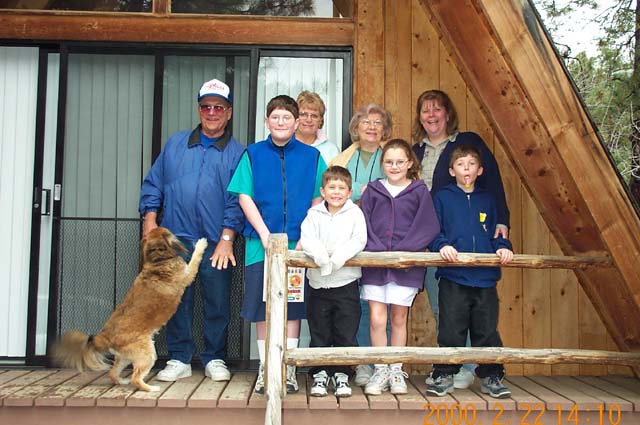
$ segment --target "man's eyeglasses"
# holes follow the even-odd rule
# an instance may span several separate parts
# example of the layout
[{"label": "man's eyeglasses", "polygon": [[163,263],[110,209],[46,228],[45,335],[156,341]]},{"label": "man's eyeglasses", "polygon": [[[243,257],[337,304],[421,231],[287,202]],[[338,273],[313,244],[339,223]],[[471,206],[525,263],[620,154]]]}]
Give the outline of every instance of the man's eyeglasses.
[{"label": "man's eyeglasses", "polygon": [[378,128],[382,126],[382,122],[378,120],[372,121],[368,119],[364,119],[360,121],[360,125],[364,127],[368,127],[372,125],[374,128]]},{"label": "man's eyeglasses", "polygon": [[319,119],[321,117],[317,114],[307,112],[303,112],[299,114],[299,116],[301,119],[305,119],[310,118],[315,121]]},{"label": "man's eyeglasses", "polygon": [[199,109],[201,113],[209,113],[213,112],[216,114],[220,114],[224,112],[228,108],[224,106],[219,104],[213,105],[203,104],[199,104]]},{"label": "man's eyeglasses", "polygon": [[395,161],[391,160],[383,160],[383,165],[388,168],[391,168],[395,165],[397,168],[401,168],[405,166],[410,161],[406,160],[399,160]]}]

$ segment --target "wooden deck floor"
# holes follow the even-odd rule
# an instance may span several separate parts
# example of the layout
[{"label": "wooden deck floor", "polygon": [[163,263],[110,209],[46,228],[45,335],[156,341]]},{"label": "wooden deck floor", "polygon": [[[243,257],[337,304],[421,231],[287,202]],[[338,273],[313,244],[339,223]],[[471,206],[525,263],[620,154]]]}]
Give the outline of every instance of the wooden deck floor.
[{"label": "wooden deck floor", "polygon": [[[495,400],[481,393],[477,381],[469,390],[457,390],[451,395],[439,398],[425,396],[426,385],[422,376],[411,376],[408,395],[396,396],[386,393],[380,396],[365,396],[360,388],[354,387],[354,397],[339,400],[332,396],[324,398],[308,397],[307,376],[300,374],[301,393],[287,396],[283,403],[283,423],[327,424],[331,421],[365,423],[369,425],[384,424],[400,420],[404,423],[427,424],[511,425],[640,424],[640,381],[629,377],[610,376],[596,377],[509,377],[507,383],[513,394],[511,399]],[[0,371],[0,424],[115,424],[122,425],[151,423],[155,424],[202,423],[233,423],[237,425],[260,423],[264,421],[265,398],[252,392],[256,374],[252,372],[236,372],[229,383],[218,383],[205,378],[201,371],[194,371],[193,377],[170,383],[147,379],[151,384],[161,386],[161,392],[149,393],[137,391],[131,386],[113,386],[104,373],[49,369],[29,370],[8,369]]]}]

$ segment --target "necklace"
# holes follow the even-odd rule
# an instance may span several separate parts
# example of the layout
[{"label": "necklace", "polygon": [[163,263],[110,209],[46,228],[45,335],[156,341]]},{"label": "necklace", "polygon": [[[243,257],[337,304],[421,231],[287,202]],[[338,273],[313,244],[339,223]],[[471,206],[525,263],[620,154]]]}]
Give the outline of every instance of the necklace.
[{"label": "necklace", "polygon": [[[377,158],[380,148],[377,148],[373,156],[369,161],[368,167],[370,164],[371,168],[369,172],[369,176],[367,182],[370,182],[372,177],[373,169],[373,165],[375,165],[375,162]],[[358,155],[355,170],[355,174],[354,181],[358,182],[358,171],[359,167],[360,157],[361,148],[359,148],[358,151]]]}]

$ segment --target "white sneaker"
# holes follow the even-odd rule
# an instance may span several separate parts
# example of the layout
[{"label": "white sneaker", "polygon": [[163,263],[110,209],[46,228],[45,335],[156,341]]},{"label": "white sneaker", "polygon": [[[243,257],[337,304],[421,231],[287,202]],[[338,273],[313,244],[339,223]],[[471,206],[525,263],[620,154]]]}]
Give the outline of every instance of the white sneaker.
[{"label": "white sneaker", "polygon": [[371,378],[373,373],[371,365],[359,365],[355,368],[356,372],[354,380],[354,384],[358,386],[364,386],[368,383]]},{"label": "white sneaker", "polygon": [[349,384],[349,378],[347,374],[338,372],[333,375],[333,381],[335,389],[335,396],[339,398],[344,398],[352,396],[352,392],[351,388]]},{"label": "white sneaker", "polygon": [[321,371],[313,375],[314,380],[312,386],[310,390],[310,395],[316,397],[324,397],[328,395],[327,389],[329,378],[325,370],[321,370]]},{"label": "white sneaker", "polygon": [[[475,375],[470,371],[464,367],[461,367],[460,371],[453,376],[453,384],[454,388],[459,389],[467,389],[473,384]],[[431,374],[426,378],[425,383],[428,385],[434,385],[434,381]]]},{"label": "white sneaker", "polygon": [[260,363],[258,374],[255,386],[255,393],[263,395],[265,391],[264,382],[264,367],[262,363]]},{"label": "white sneaker", "polygon": [[406,381],[405,383],[405,378],[408,378],[408,374],[401,369],[392,369],[390,375],[389,383],[390,387],[391,394],[407,394],[408,391]]},{"label": "white sneaker", "polygon": [[286,391],[288,394],[297,393],[299,390],[296,374],[296,367],[288,365],[286,367]]},{"label": "white sneaker", "polygon": [[172,359],[168,361],[164,369],[158,373],[156,377],[158,380],[172,382],[182,378],[190,377],[192,374],[191,365],[183,363],[180,361]]},{"label": "white sneaker", "polygon": [[369,381],[365,387],[364,393],[368,395],[380,395],[384,391],[389,390],[390,371],[388,365],[384,365],[375,367],[374,373]]},{"label": "white sneaker", "polygon": [[205,376],[210,377],[214,381],[230,381],[231,375],[224,361],[220,359],[215,359],[208,362],[205,368]]},{"label": "white sneaker", "polygon": [[474,380],[474,374],[470,371],[464,367],[461,367],[458,373],[454,374],[453,380],[454,388],[459,389],[467,389],[473,384]]}]

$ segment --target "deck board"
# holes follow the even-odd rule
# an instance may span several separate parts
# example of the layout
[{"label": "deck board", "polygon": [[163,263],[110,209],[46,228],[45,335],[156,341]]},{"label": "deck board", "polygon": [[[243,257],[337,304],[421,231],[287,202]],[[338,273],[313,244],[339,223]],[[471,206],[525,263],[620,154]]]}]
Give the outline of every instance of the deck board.
[{"label": "deck board", "polygon": [[556,393],[562,393],[567,398],[573,401],[574,404],[578,406],[578,410],[596,410],[602,403],[602,401],[595,397],[589,395],[567,381],[568,377],[559,376],[559,377],[537,376],[530,379]]},{"label": "deck board", "polygon": [[4,402],[7,397],[23,388],[41,380],[52,374],[53,374],[58,370],[52,369],[50,370],[40,370],[32,371],[26,374],[21,375],[0,385],[0,401],[4,406]]},{"label": "deck board", "polygon": [[401,395],[396,395],[398,402],[398,406],[400,410],[424,410],[424,408],[426,401],[425,397],[422,394],[409,379],[406,380],[407,388],[407,394]]},{"label": "deck board", "polygon": [[99,371],[88,371],[77,375],[65,382],[52,388],[35,398],[35,406],[58,406],[60,407],[64,405],[67,398],[87,385],[105,374],[107,372]]},{"label": "deck board", "polygon": [[363,391],[363,387],[352,384],[351,386],[352,392],[352,396],[347,398],[343,398],[338,400],[339,404],[339,408],[345,410],[360,410],[369,408],[369,402]]},{"label": "deck board", "polygon": [[[106,373],[100,377],[75,393],[68,398],[65,405],[71,407],[88,407],[97,405],[97,400],[100,396],[114,387],[114,385],[108,375]],[[127,374],[127,372],[123,372],[123,376]]]},{"label": "deck board", "polygon": [[[282,402],[283,409],[308,409],[308,392],[310,385],[312,381],[308,379],[308,375],[300,373],[298,373],[297,378],[299,386],[299,392],[294,394],[287,395]],[[266,407],[266,400],[262,397],[264,401]]]},{"label": "deck board", "polygon": [[150,373],[148,377],[146,377],[145,382],[150,385],[160,387],[160,391],[148,392],[139,390],[129,396],[126,400],[126,405],[129,407],[152,407],[159,406],[158,400],[165,394],[166,390],[176,384],[176,383],[157,380],[157,374]]},{"label": "deck board", "polygon": [[640,411],[640,394],[629,389],[606,380],[599,377],[577,377],[576,379],[580,380],[616,396],[620,397],[625,400],[629,401],[633,406],[633,411]]},{"label": "deck board", "polygon": [[64,383],[75,376],[79,374],[79,372],[75,370],[62,370],[52,374],[38,381],[26,386],[19,390],[7,396],[4,400],[4,406],[32,406],[34,403],[34,399],[52,388]]},{"label": "deck board", "polygon": [[[181,379],[173,383],[163,392],[161,394],[157,400],[158,407],[179,408],[183,408],[187,406],[190,397],[193,393],[205,379],[214,382],[209,378],[205,378],[203,371],[196,371],[194,370],[191,377]],[[156,381],[153,385],[160,385],[165,384],[161,381]]]},{"label": "deck board", "polygon": [[218,401],[218,407],[223,408],[243,408],[248,405],[248,401],[254,388],[256,373],[248,372],[238,372],[233,375]]},{"label": "deck board", "polygon": [[228,382],[214,381],[210,379],[203,379],[201,382],[192,394],[187,403],[187,406],[191,408],[216,408],[217,406],[218,400],[228,384]]},{"label": "deck board", "polygon": [[[522,389],[536,397],[545,404],[545,410],[558,410],[558,408],[563,411],[571,409],[574,405],[572,401],[553,391],[541,385],[526,377],[517,376],[513,376],[508,379]],[[522,407],[525,407],[523,403]]]},{"label": "deck board", "polygon": [[[455,423],[458,417],[467,417],[472,412],[477,415],[477,423],[525,423],[540,419],[539,423],[556,423],[559,416],[556,412],[560,408],[563,420],[568,423],[571,412],[580,410],[580,420],[584,422],[588,418],[596,422],[601,408],[607,417],[611,411],[615,420],[617,411],[621,416],[620,425],[640,423],[640,381],[631,377],[613,376],[594,377],[544,376],[525,377],[513,376],[504,381],[513,393],[511,398],[498,400],[481,393],[479,379],[467,390],[458,389],[443,397],[426,396],[425,376],[413,375],[407,382],[409,392],[405,395],[392,395],[388,391],[379,396],[365,396],[361,387],[352,386],[353,396],[337,400],[331,388],[329,396],[321,398],[308,397],[311,381],[306,374],[298,374],[300,393],[288,395],[281,401],[289,421],[322,425],[328,422],[354,421],[374,425],[414,418],[418,415],[435,423],[446,416]],[[256,372],[234,372],[230,382],[216,382],[204,377],[202,370],[195,370],[192,377],[173,382],[161,382],[154,379],[154,371],[146,382],[161,386],[161,391],[149,393],[137,390],[130,385],[113,385],[104,372],[77,373],[73,371],[0,369],[0,393],[5,407],[0,407],[0,423],[29,411],[30,417],[56,425],[68,424],[71,417],[93,413],[104,415],[104,406],[112,406],[108,411],[109,424],[135,425],[134,417],[141,418],[142,410],[149,410],[150,414],[170,418],[165,423],[179,423],[184,420],[195,420],[194,424],[226,418],[237,425],[245,423],[241,418],[262,418],[266,407],[266,397],[253,393]],[[77,411],[73,406],[85,406]]]}]

